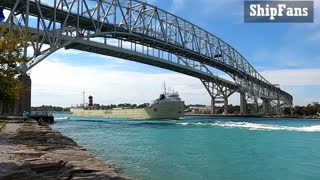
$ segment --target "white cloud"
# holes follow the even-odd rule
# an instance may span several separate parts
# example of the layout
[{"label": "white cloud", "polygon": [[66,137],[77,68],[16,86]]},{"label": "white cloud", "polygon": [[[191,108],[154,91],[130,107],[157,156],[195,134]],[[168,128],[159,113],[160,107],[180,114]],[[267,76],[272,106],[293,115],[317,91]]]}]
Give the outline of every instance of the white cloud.
[{"label": "white cloud", "polygon": [[[103,104],[120,103],[128,102],[129,103],[138,103],[149,102],[155,99],[162,91],[162,87],[164,80],[171,90],[173,89],[179,92],[183,100],[188,104],[200,103],[210,105],[210,98],[207,92],[199,80],[182,74],[174,73],[152,73],[128,71],[114,69],[114,66],[102,65],[104,66],[75,66],[71,64],[65,64],[58,60],[52,59],[50,60],[45,60],[34,68],[31,73],[32,83],[32,93],[33,99],[31,104],[35,105],[50,104],[64,106],[69,106],[72,104],[80,104],[82,101],[82,92],[85,91],[87,97],[89,94],[94,96],[95,102]],[[303,105],[317,100],[317,95],[311,97],[302,90],[296,92],[294,87],[320,87],[320,69],[289,69],[285,70],[274,70],[261,72],[261,74],[274,84],[280,84],[281,88],[294,95],[295,103]],[[239,104],[239,96],[236,92],[229,100],[229,104]]]},{"label": "white cloud", "polygon": [[173,7],[177,9],[179,9],[183,7],[185,3],[185,0],[173,0]]},{"label": "white cloud", "polygon": [[320,69],[287,69],[283,70],[277,70],[267,71],[261,72],[262,76],[263,76],[268,80],[273,83],[282,85],[287,86],[320,86]]},{"label": "white cloud", "polygon": [[69,55],[79,55],[84,53],[83,51],[72,49],[65,49],[63,48],[54,53],[54,55],[60,56]]},{"label": "white cloud", "polygon": [[45,60],[34,68],[31,73],[32,83],[32,87],[33,105],[50,104],[68,106],[72,104],[80,104],[82,100],[82,91],[83,91],[94,96],[97,103],[107,104],[128,102],[133,103],[138,103],[149,102],[157,98],[162,91],[163,82],[165,81],[170,88],[179,91],[183,99],[188,103],[196,103],[196,102],[208,104],[210,100],[209,96],[199,80],[197,79],[180,74],[174,73],[157,74],[125,71],[114,70],[107,66],[91,66],[87,67],[83,66],[79,67],[65,64],[55,60]]},{"label": "white cloud", "polygon": [[6,10],[3,11],[5,18],[6,21],[9,15],[10,15],[10,11]]}]

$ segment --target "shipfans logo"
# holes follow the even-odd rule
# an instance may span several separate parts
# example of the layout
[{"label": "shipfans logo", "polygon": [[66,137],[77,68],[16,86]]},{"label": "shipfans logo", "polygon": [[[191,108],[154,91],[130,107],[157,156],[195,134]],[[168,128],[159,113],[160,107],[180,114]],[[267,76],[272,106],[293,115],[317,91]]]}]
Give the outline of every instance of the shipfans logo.
[{"label": "shipfans logo", "polygon": [[244,22],[265,22],[269,23],[282,22],[290,22],[294,23],[303,22],[307,23],[314,22],[314,1],[244,1]]}]

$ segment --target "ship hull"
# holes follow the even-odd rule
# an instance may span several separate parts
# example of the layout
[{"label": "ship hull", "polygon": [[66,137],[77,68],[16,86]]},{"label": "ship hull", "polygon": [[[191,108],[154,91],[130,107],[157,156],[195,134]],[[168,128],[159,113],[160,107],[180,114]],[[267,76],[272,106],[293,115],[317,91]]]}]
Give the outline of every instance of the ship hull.
[{"label": "ship hull", "polygon": [[92,116],[97,117],[118,118],[135,119],[179,119],[183,117],[184,117],[184,102],[170,102],[168,103],[163,103],[155,104],[150,107],[133,109],[122,109],[100,110],[94,110],[74,109],[69,110],[75,115],[78,116],[83,116],[88,117]]}]

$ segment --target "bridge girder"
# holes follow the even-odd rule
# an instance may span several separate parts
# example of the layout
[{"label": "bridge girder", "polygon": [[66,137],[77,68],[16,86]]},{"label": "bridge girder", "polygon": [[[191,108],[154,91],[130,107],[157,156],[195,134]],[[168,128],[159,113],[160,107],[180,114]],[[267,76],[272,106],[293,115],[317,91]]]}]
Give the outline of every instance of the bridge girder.
[{"label": "bridge girder", "polygon": [[[278,99],[287,104],[292,105],[292,96],[273,85],[260,75],[246,59],[234,48],[217,37],[195,25],[172,14],[145,3],[133,0],[101,0],[97,1],[81,0],[54,0],[44,3],[39,0],[12,0],[3,2],[0,5],[11,11],[6,23],[8,28],[17,30],[22,27],[26,27],[32,30],[34,34],[41,38],[37,40],[31,41],[34,55],[32,60],[22,67],[21,71],[26,72],[52,53],[64,47],[70,48],[91,50],[84,43],[95,42],[100,41],[100,46],[107,45],[110,38],[117,39],[117,43],[122,43],[131,44],[131,49],[118,44],[118,48],[129,49],[133,53],[139,53],[146,54],[144,50],[137,52],[137,46],[142,49],[147,48],[147,56],[150,50],[154,53],[156,51],[160,55],[153,57],[169,60],[174,60],[178,65],[181,61],[186,67],[191,68],[189,61],[198,66],[192,68],[203,72],[207,72],[208,77],[213,77],[213,67],[227,73],[234,79],[235,83],[238,87],[238,91],[246,92],[248,96],[273,99]],[[219,79],[220,85],[235,86],[234,83]],[[207,79],[204,82],[215,82],[217,78]],[[49,48],[45,48],[45,44],[49,44]],[[98,49],[94,44],[93,49]],[[159,64],[155,66],[165,66]],[[169,56],[165,59],[163,56]]]}]

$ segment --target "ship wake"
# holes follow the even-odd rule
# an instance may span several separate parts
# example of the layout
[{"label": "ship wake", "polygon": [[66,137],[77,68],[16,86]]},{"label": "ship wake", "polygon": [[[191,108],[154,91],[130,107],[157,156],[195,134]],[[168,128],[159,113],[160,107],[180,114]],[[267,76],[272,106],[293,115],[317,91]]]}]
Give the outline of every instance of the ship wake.
[{"label": "ship wake", "polygon": [[252,130],[256,130],[273,131],[289,131],[308,132],[320,132],[320,125],[308,126],[299,127],[285,126],[276,125],[266,124],[261,124],[245,122],[229,122],[231,121],[226,122],[216,121],[218,122],[208,123],[199,122],[195,123],[177,123],[177,124],[185,126],[191,125],[196,126],[212,126],[230,128],[240,128]]}]

